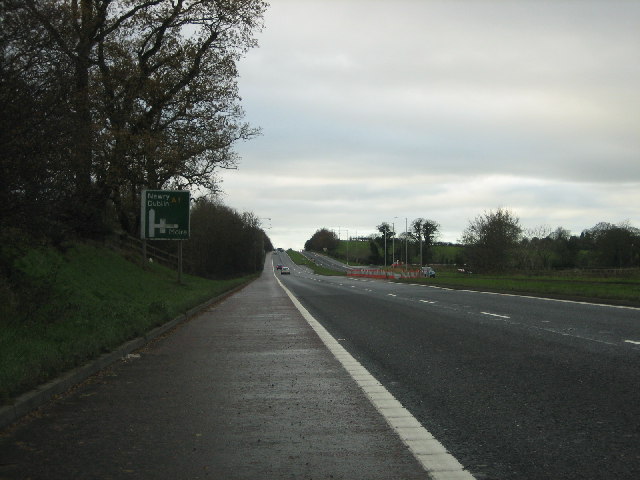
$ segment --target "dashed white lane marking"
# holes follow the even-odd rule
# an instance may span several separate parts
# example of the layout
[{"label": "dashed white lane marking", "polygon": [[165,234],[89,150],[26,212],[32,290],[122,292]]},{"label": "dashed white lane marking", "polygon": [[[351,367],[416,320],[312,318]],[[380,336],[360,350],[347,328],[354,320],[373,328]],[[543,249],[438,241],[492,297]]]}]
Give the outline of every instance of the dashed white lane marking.
[{"label": "dashed white lane marking", "polygon": [[625,343],[635,344],[636,345],[640,345],[640,341],[629,340],[625,340]]},{"label": "dashed white lane marking", "polygon": [[395,297],[398,295],[389,293],[388,295],[387,293],[388,296]]},{"label": "dashed white lane marking", "polygon": [[[493,314],[485,312],[480,313],[490,316],[499,318],[507,324],[520,326],[525,328],[537,330],[559,335],[602,344],[613,346],[619,346],[619,343],[611,342],[597,338],[593,338],[571,332],[571,333],[552,328],[547,328],[521,322],[514,321],[510,317],[501,315]],[[550,322],[542,320],[543,323],[548,323]]]},{"label": "dashed white lane marking", "polygon": [[[492,292],[477,290],[456,290],[460,292],[467,292],[477,294],[523,298],[542,301],[565,303],[570,303],[591,306],[605,307],[617,309],[640,310],[640,307],[636,307],[623,305],[614,305],[580,301],[532,296],[513,293],[506,293]],[[456,289],[442,287],[433,285],[425,285],[426,287],[441,290],[446,290],[451,291]]]},{"label": "dashed white lane marking", "polygon": [[510,316],[497,314],[488,312],[480,312],[481,314],[495,317],[508,319],[512,318]]},{"label": "dashed white lane marking", "polygon": [[427,430],[386,389],[383,385],[372,376],[356,359],[352,357],[304,307],[274,274],[277,281],[308,323],[318,335],[326,346],[338,360],[365,393],[374,406],[396,433],[433,480],[474,480],[473,476],[462,466],[454,456],[447,452],[444,446]]}]

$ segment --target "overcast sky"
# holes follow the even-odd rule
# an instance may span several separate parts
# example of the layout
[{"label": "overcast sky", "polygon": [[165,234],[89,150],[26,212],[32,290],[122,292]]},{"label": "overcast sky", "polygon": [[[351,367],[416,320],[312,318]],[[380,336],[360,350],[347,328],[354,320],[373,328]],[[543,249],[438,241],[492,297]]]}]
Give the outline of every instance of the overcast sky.
[{"label": "overcast sky", "polygon": [[319,227],[334,229],[342,237],[369,234],[382,222],[395,223],[397,233],[404,231],[405,219],[428,218],[441,224],[441,240],[455,242],[475,216],[503,207],[512,210],[525,229],[564,227],[576,235],[602,221],[640,226],[640,1],[524,0],[394,0],[271,0],[257,47],[240,62],[240,89],[247,120],[264,131],[261,137],[237,146],[241,159],[238,170],[221,172],[225,204],[257,215],[276,247],[300,249]]}]

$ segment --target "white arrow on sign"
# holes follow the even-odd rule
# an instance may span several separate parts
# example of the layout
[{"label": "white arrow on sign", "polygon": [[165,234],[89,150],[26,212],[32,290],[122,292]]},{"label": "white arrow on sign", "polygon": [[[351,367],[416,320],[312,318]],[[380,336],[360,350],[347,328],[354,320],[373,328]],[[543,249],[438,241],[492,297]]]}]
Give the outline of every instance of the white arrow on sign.
[{"label": "white arrow on sign", "polygon": [[150,209],[148,214],[149,234],[149,238],[155,237],[155,231],[157,227],[161,234],[165,234],[167,228],[178,228],[178,224],[167,224],[165,219],[162,217],[156,225],[155,220],[155,209]]}]

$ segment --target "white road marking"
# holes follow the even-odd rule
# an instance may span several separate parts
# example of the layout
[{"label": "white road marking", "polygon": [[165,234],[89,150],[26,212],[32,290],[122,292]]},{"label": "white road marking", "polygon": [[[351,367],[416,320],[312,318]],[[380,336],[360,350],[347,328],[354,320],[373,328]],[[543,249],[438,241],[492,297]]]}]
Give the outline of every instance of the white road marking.
[{"label": "white road marking", "polygon": [[[477,290],[461,290],[431,285],[425,285],[426,287],[431,288],[450,291],[454,290],[462,292],[466,292],[480,294],[501,296],[516,297],[553,302],[570,303],[586,305],[605,307],[619,309],[640,310],[640,308],[636,307],[621,305],[614,305],[580,301],[532,296],[528,295],[513,294],[507,293],[492,292]],[[397,283],[395,282],[387,282],[390,283]]]},{"label": "white road marking", "polygon": [[504,323],[511,325],[547,332],[567,337],[570,337],[579,339],[603,344],[613,346],[619,346],[619,343],[615,343],[585,336],[574,333],[568,333],[552,328],[547,328],[525,323],[511,320],[510,317],[484,312],[480,312],[483,314],[503,319]]},{"label": "white road marking", "polygon": [[386,294],[389,296],[395,297],[398,295],[394,294],[388,293],[390,294]]},{"label": "white road marking", "polygon": [[509,319],[512,317],[504,315],[503,315],[491,313],[489,312],[479,312],[484,315],[488,315],[490,316],[502,318]]},{"label": "white road marking", "polygon": [[274,274],[275,278],[308,323],[318,335],[326,346],[343,366],[364,392],[374,406],[396,433],[433,480],[476,480],[473,476],[462,466],[454,456],[447,452],[444,446],[427,430],[386,389],[378,380],[374,377],[334,339],[324,327],[314,318]]},{"label": "white road marking", "polygon": [[629,340],[625,340],[625,343],[635,344],[636,345],[640,345],[640,341]]},{"label": "white road marking", "polygon": [[433,304],[437,303],[435,301],[423,300],[418,300],[423,303]]}]

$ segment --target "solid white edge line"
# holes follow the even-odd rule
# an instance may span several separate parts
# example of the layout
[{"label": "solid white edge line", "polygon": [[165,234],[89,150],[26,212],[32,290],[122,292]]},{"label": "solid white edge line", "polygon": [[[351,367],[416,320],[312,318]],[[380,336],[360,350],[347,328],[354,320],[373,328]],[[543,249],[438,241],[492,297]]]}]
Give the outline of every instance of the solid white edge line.
[{"label": "solid white edge line", "polygon": [[274,272],[274,277],[307,322],[313,329],[329,350],[363,391],[373,405],[396,433],[433,480],[475,480],[473,476],[462,466],[454,456],[447,452],[443,445],[413,417],[411,413],[402,406],[385,387],[370,374],[356,359],[352,357],[306,309],[291,292],[287,289]]}]

